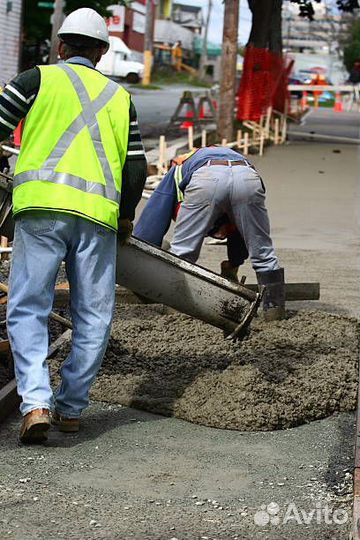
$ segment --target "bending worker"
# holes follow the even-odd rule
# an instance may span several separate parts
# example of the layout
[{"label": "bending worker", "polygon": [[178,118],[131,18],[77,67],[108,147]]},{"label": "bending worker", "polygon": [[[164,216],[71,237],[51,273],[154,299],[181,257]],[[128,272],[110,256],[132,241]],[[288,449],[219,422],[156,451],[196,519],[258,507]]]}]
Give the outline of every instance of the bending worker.
[{"label": "bending worker", "polygon": [[[43,442],[50,424],[49,411],[54,408],[54,421],[62,431],[78,431],[81,411],[89,404],[89,389],[100,367],[109,337],[115,298],[115,269],[117,234],[122,242],[131,234],[135,208],[140,198],[146,176],[146,161],[137,123],[136,114],[128,93],[120,86],[95,70],[95,66],[109,46],[109,36],[105,20],[93,9],[83,8],[70,13],[59,30],[59,55],[66,63],[33,68],[19,75],[6,87],[0,98],[0,140],[4,139],[17,125],[21,118],[25,117],[21,148],[14,175],[13,206],[15,233],[10,280],[7,325],[14,360],[18,391],[22,401],[20,409],[24,417],[20,432],[21,442]],[[61,383],[53,397],[46,358],[48,351],[48,318],[53,302],[56,276],[63,259],[70,286],[71,314],[73,325],[72,349],[61,369]]]},{"label": "bending worker", "polygon": [[265,203],[265,189],[263,181],[249,161],[231,149],[219,147],[207,147],[178,158],[150,198],[134,229],[134,236],[160,247],[173,217],[177,214],[173,238],[171,243],[170,252],[193,263],[197,261],[204,238],[210,236],[227,239],[228,260],[221,263],[221,272],[223,276],[236,281],[238,268],[249,256],[259,284],[266,286],[263,304],[265,320],[274,320],[283,318],[285,314],[285,299],[284,270],[280,267],[272,244],[269,221]]}]

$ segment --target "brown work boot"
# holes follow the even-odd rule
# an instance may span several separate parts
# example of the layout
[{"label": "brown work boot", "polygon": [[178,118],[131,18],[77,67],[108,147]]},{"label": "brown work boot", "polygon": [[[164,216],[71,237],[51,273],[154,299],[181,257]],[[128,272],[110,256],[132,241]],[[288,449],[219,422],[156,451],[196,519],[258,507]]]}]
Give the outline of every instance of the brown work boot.
[{"label": "brown work boot", "polygon": [[52,415],[52,424],[57,425],[60,431],[67,433],[71,433],[78,432],[80,428],[80,419],[78,418],[70,418],[63,416],[57,412],[55,411]]},{"label": "brown work boot", "polygon": [[32,444],[37,443],[44,443],[47,439],[47,432],[50,427],[50,420],[49,411],[46,409],[35,409],[24,416],[20,432],[19,438],[22,443]]}]

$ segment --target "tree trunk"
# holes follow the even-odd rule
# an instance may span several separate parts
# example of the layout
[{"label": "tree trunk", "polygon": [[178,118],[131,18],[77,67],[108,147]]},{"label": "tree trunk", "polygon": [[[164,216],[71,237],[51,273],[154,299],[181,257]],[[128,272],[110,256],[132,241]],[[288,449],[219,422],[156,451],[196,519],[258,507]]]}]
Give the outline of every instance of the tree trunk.
[{"label": "tree trunk", "polygon": [[238,42],[239,0],[225,0],[222,53],[220,95],[218,127],[218,132],[221,139],[224,138],[229,141],[233,141],[234,123],[235,89],[236,81],[236,69]]},{"label": "tree trunk", "polygon": [[282,55],[283,46],[282,41],[282,0],[273,0],[273,9],[271,18],[270,27],[269,47],[270,51],[280,55]]},{"label": "tree trunk", "polygon": [[269,41],[274,0],[248,0],[249,7],[252,13],[252,23],[251,32],[249,38],[248,45],[251,45],[257,48],[268,48]]},{"label": "tree trunk", "polygon": [[143,85],[146,86],[150,84],[151,80],[152,61],[153,55],[153,17],[152,0],[147,0],[146,3],[145,33],[144,40],[144,66]]},{"label": "tree trunk", "polygon": [[252,26],[248,44],[258,48],[268,49],[273,52],[278,54],[282,54],[282,0],[248,0],[249,7],[252,13]]},{"label": "tree trunk", "polygon": [[200,79],[204,79],[206,74],[207,49],[208,36],[208,32],[210,21],[212,6],[212,0],[208,0],[208,9],[205,27],[202,47],[202,51],[200,59],[199,70],[199,75]]}]

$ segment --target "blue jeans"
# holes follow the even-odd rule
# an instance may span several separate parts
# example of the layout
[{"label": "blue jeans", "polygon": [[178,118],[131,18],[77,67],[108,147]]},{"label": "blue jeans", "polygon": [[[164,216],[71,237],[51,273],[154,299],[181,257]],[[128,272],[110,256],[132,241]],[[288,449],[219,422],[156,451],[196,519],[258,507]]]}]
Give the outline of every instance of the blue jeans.
[{"label": "blue jeans", "polygon": [[[63,416],[77,418],[88,404],[89,389],[100,367],[108,342],[114,308],[115,296],[116,233],[88,220],[65,213],[40,211],[22,214],[16,221],[14,244],[10,277],[7,322],[8,333],[14,359],[18,391],[22,401],[20,409],[23,416],[36,408],[55,409]],[[50,382],[47,360],[48,346],[48,317],[53,305],[55,283],[58,270],[64,259],[70,287],[71,315],[73,325],[72,348],[61,369],[61,383],[55,393],[55,404]]]}]

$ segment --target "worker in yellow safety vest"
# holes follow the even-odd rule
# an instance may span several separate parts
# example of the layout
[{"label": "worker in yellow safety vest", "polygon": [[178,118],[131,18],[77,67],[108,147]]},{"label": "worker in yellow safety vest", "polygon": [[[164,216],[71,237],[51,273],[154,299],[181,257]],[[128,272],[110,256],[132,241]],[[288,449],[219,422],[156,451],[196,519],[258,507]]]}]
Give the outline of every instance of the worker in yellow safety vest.
[{"label": "worker in yellow safety vest", "polygon": [[[105,20],[93,9],[83,8],[70,13],[59,30],[59,57],[64,61],[56,65],[39,66],[20,74],[7,85],[0,97],[0,142],[25,118],[20,153],[14,173],[13,206],[15,229],[7,318],[8,333],[14,359],[21,413],[24,417],[20,431],[20,440],[25,443],[45,442],[51,422],[66,432],[78,431],[81,412],[88,404],[89,389],[100,367],[109,337],[115,298],[115,272],[117,239],[124,243],[131,234],[136,205],[140,199],[146,176],[146,161],[134,107],[127,92],[94,68],[109,47],[109,36]],[[73,329],[72,348],[60,371],[61,381],[54,394],[51,390],[47,363],[48,345],[48,317],[52,307],[56,278],[63,260],[69,283]]]}]

